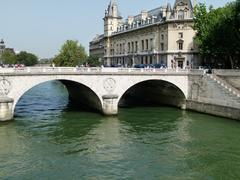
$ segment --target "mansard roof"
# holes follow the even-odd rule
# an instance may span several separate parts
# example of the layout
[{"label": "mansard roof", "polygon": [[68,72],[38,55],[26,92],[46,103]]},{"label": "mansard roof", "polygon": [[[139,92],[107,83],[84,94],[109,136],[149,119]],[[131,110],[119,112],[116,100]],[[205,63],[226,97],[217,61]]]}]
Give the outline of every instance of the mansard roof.
[{"label": "mansard roof", "polygon": [[[169,2],[167,5],[161,6],[152,10],[148,11],[143,11],[139,14],[135,16],[130,16],[124,21],[118,22],[117,30],[111,34],[116,34],[137,29],[155,24],[179,19],[192,20],[193,14],[193,7],[191,1],[192,0],[176,0],[174,5],[173,8]],[[185,15],[184,13],[183,19],[181,17],[177,12],[178,11],[182,9],[183,8],[189,12]],[[177,7],[180,6],[180,8]]]},{"label": "mansard roof", "polygon": [[[154,16],[158,18],[160,18],[162,15],[164,6],[160,6],[162,7],[159,7],[149,11],[146,11],[148,15],[148,17],[150,17]],[[139,15],[134,16],[134,21],[140,21],[142,17],[141,14],[137,14]]]},{"label": "mansard roof", "polygon": [[104,34],[99,35],[97,34],[90,43],[92,44],[95,43],[99,42],[104,39]]}]

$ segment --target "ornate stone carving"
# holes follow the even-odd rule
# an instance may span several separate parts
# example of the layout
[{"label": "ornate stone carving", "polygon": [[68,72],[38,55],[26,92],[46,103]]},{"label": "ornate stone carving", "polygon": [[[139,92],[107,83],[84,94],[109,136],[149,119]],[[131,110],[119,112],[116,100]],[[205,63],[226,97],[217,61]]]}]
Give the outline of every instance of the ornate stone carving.
[{"label": "ornate stone carving", "polygon": [[104,89],[108,92],[110,93],[111,92],[115,90],[116,86],[116,81],[112,78],[108,78],[104,80],[103,85]]},{"label": "ornate stone carving", "polygon": [[11,88],[11,84],[9,80],[8,81],[5,77],[1,77],[0,80],[0,96],[4,96],[9,94]]}]

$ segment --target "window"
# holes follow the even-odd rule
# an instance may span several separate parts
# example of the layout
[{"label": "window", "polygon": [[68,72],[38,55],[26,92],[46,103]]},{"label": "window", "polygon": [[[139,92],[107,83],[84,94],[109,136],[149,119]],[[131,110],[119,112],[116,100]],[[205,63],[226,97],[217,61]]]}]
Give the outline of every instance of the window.
[{"label": "window", "polygon": [[161,43],[161,51],[164,51],[164,43]]},{"label": "window", "polygon": [[146,39],[146,50],[150,49],[149,48],[148,39]]},{"label": "window", "polygon": [[144,51],[144,40],[142,40],[142,51]]},{"label": "window", "polygon": [[161,38],[161,40],[164,40],[164,35],[162,33]]},{"label": "window", "polygon": [[135,51],[137,54],[138,50],[138,41],[135,41]]},{"label": "window", "polygon": [[154,46],[153,43],[153,39],[151,37],[150,42],[150,50],[153,50]]},{"label": "window", "polygon": [[134,42],[132,42],[132,51],[131,51],[133,54],[134,50]]},{"label": "window", "polygon": [[182,19],[180,20],[184,19],[184,12],[185,11],[182,10],[178,11],[178,19]]},{"label": "window", "polygon": [[151,55],[150,58],[150,64],[153,64],[153,59]]},{"label": "window", "polygon": [[130,53],[130,42],[128,42],[128,53]]},{"label": "window", "polygon": [[116,54],[115,53],[114,49],[110,50],[112,51],[111,54],[112,55]]},{"label": "window", "polygon": [[179,50],[183,50],[183,42],[179,42],[178,46],[179,44]]},{"label": "window", "polygon": [[183,32],[180,32],[179,34],[179,38],[183,38]]}]

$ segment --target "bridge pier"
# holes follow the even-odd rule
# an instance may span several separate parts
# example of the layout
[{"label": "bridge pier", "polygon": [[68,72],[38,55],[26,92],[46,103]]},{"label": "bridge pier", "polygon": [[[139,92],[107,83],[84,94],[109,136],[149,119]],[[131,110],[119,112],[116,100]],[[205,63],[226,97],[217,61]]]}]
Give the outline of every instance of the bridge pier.
[{"label": "bridge pier", "polygon": [[0,121],[8,121],[13,119],[13,103],[15,101],[11,98],[4,96],[2,97],[0,97]]},{"label": "bridge pier", "polygon": [[102,110],[104,115],[110,116],[113,115],[117,115],[118,113],[118,95],[104,95],[102,96],[103,100],[103,106]]}]

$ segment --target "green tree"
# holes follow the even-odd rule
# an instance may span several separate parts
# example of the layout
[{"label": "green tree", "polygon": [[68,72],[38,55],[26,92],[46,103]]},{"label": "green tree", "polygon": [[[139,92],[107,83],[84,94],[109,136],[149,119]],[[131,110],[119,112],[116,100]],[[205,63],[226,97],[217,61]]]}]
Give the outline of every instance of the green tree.
[{"label": "green tree", "polygon": [[16,62],[16,56],[14,52],[14,51],[7,49],[5,49],[1,56],[2,63],[5,64],[15,64]]},{"label": "green tree", "polygon": [[27,66],[32,66],[37,64],[38,62],[38,57],[35,55],[31,53],[29,53],[25,51],[21,51],[17,56],[17,63],[26,65]]},{"label": "green tree", "polygon": [[67,40],[63,45],[59,53],[53,60],[56,66],[68,66],[73,67],[77,65],[82,64],[85,62],[87,56],[84,47],[80,44],[77,42],[79,41]]},{"label": "green tree", "polygon": [[240,37],[239,24],[239,0],[235,2],[229,3],[225,7],[214,9],[211,7],[207,11],[205,4],[200,4],[195,8],[194,15],[194,28],[197,32],[196,39],[197,45],[198,43],[200,53],[205,60],[207,64],[217,65],[222,64],[227,68],[234,68],[235,62],[239,60]]},{"label": "green tree", "polygon": [[98,56],[94,56],[90,55],[90,57],[89,55],[86,61],[87,64],[92,67],[100,66],[101,64],[100,60],[99,62],[99,57]]}]

